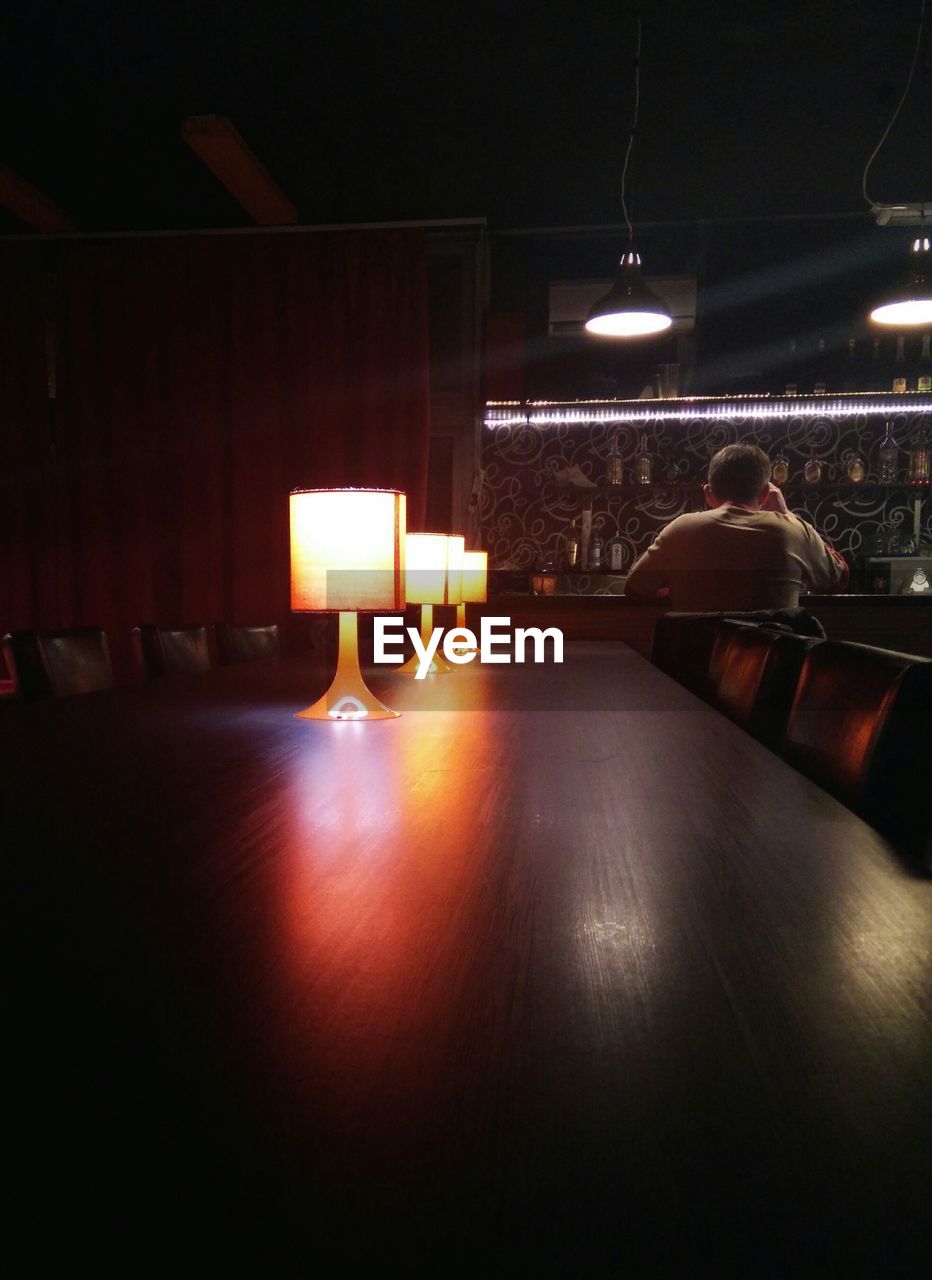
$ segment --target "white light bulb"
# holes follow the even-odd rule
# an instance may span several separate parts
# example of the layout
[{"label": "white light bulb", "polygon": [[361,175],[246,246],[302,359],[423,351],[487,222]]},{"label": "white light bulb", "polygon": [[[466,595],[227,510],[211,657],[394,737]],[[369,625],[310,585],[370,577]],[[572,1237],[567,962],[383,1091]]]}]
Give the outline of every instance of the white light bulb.
[{"label": "white light bulb", "polygon": [[646,311],[623,311],[594,317],[586,322],[586,330],[597,335],[610,336],[637,336],[660,332],[670,327],[672,323],[671,317],[658,312]]},{"label": "white light bulb", "polygon": [[870,313],[870,319],[877,324],[896,326],[915,326],[932,324],[932,295],[926,297],[910,299],[879,306]]}]

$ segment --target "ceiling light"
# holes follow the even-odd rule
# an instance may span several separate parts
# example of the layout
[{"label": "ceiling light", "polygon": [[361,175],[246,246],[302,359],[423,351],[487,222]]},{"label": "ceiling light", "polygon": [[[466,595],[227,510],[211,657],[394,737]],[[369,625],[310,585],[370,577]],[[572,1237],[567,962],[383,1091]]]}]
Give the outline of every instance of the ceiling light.
[{"label": "ceiling light", "polygon": [[585,325],[587,331],[596,335],[625,337],[644,336],[660,332],[672,326],[672,317],[669,311],[642,279],[640,254],[630,249],[622,256],[618,277],[609,292],[596,302],[589,311]]},{"label": "ceiling light", "polygon": [[932,281],[930,277],[930,238],[921,236],[912,243],[912,258],[906,280],[877,305],[870,313],[870,319],[877,324],[900,327],[932,326]]},{"label": "ceiling light", "polygon": [[585,323],[585,330],[593,335],[626,338],[652,335],[668,329],[672,323],[672,316],[667,308],[645,283],[641,274],[641,258],[634,248],[634,232],[626,201],[626,178],[638,122],[639,108],[639,76],[642,24],[639,16],[634,71],[634,105],[633,118],[621,177],[621,200],[629,238],[628,248],[621,258],[618,276],[610,291],[591,307]]}]

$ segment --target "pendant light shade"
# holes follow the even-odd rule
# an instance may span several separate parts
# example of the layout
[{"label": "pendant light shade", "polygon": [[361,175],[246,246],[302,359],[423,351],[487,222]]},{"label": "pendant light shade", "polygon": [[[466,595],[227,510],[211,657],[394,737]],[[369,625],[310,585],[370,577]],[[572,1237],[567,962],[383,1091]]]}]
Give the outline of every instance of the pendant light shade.
[{"label": "pendant light shade", "polygon": [[920,237],[913,241],[910,268],[903,283],[878,303],[870,313],[870,320],[877,324],[900,327],[932,326],[932,273],[930,269],[930,238]]},{"label": "pendant light shade", "polygon": [[669,328],[672,323],[672,316],[664,304],[642,279],[640,254],[632,250],[623,254],[617,279],[609,292],[596,302],[589,311],[585,325],[587,331],[596,335],[630,337],[651,335]]}]

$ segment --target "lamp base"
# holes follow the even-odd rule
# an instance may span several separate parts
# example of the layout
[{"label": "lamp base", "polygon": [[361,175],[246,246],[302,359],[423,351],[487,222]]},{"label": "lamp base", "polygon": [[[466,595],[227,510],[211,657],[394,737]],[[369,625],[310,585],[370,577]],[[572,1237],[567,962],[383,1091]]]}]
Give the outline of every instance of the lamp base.
[{"label": "lamp base", "polygon": [[379,701],[365,683],[359,666],[357,617],[355,613],[341,612],[339,619],[339,652],[337,668],[333,681],[325,694],[312,705],[295,714],[295,718],[332,721],[375,720],[397,718],[402,714],[387,707]]},{"label": "lamp base", "polygon": [[[433,626],[433,605],[421,605],[421,618],[420,635],[422,646],[426,649],[432,634]],[[438,650],[434,655],[426,671],[426,675],[440,675],[452,673],[452,668],[441,655]],[[400,667],[396,669],[396,674],[407,676],[416,676],[420,668],[420,660],[416,652],[411,658]]]}]

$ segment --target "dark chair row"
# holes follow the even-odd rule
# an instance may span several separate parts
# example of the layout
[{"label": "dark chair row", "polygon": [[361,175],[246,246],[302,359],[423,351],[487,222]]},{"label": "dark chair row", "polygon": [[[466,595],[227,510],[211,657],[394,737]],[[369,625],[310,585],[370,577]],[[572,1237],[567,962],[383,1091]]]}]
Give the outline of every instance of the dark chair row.
[{"label": "dark chair row", "polygon": [[[723,616],[670,614],[658,623],[657,664],[687,686],[902,845],[928,858],[932,819],[928,790],[932,769],[932,660],[859,644],[826,640],[801,634],[766,617],[758,621]],[[704,655],[705,669],[701,672],[696,653]],[[678,669],[674,654],[682,653],[683,663]]]},{"label": "dark chair row", "polygon": [[[98,627],[82,627],[55,631],[17,630],[3,637],[6,660],[20,697],[28,701],[112,689],[114,682],[106,631]],[[203,672],[213,667],[206,626],[172,628],[144,625],[133,629],[132,639],[139,666],[147,679]],[[245,626],[219,622],[213,629],[218,661],[224,665],[276,656],[279,648],[278,628],[274,625]]]}]

